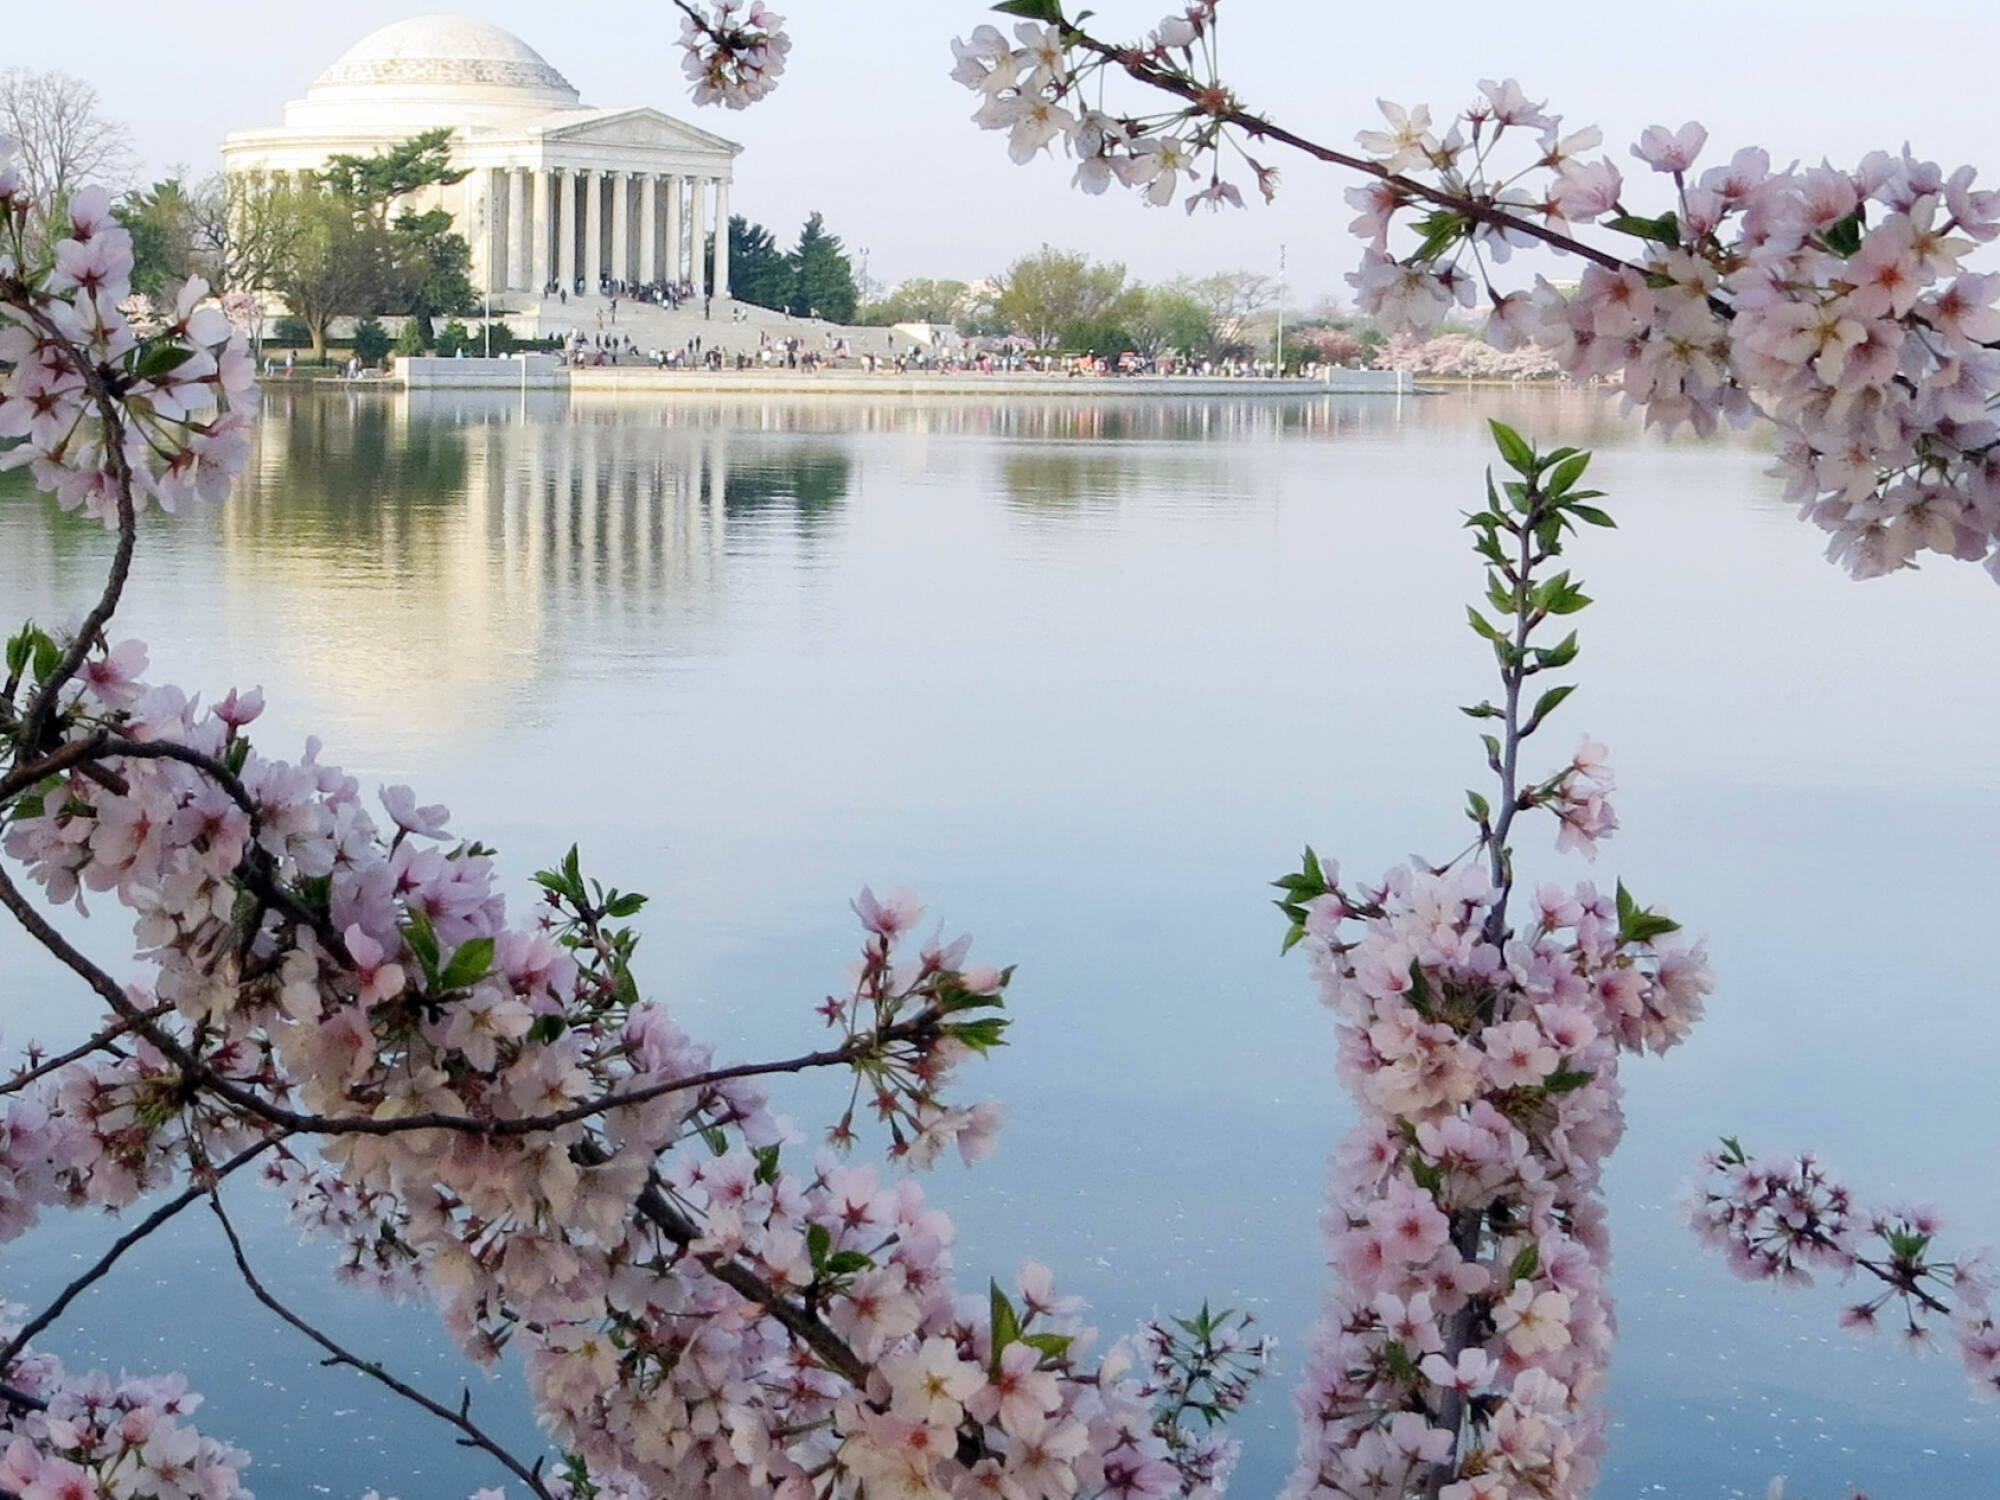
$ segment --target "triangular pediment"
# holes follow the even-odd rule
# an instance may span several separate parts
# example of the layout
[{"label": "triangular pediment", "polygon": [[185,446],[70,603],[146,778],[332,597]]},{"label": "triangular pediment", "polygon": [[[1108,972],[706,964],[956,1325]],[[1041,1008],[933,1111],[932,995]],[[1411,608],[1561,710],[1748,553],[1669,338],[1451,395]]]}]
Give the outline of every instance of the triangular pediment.
[{"label": "triangular pediment", "polygon": [[565,111],[549,115],[537,124],[542,139],[548,144],[621,146],[670,151],[738,154],[743,147],[649,107],[618,110]]}]

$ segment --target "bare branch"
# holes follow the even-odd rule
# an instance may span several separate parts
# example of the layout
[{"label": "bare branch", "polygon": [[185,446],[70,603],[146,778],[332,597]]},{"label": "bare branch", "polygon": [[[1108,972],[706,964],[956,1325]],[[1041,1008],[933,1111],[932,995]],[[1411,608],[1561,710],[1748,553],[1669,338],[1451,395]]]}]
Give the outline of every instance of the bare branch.
[{"label": "bare branch", "polygon": [[195,1201],[211,1193],[215,1186],[277,1144],[283,1137],[274,1135],[247,1147],[219,1167],[197,1172],[195,1183],[163,1205],[112,1244],[89,1269],[69,1283],[51,1304],[26,1324],[0,1352],[0,1370],[5,1370],[36,1335],[56,1321],[79,1294],[104,1277],[128,1250],[143,1241]]},{"label": "bare branch", "polygon": [[240,1240],[217,1195],[211,1192],[208,1200],[227,1240],[235,1263],[250,1292],[270,1311],[328,1353],[327,1364],[351,1367],[462,1432],[465,1444],[482,1450],[522,1481],[539,1500],[555,1500],[541,1478],[542,1460],[529,1467],[469,1418],[469,1397],[457,1410],[438,1402],[393,1375],[378,1363],[362,1359],[285,1305],[261,1283],[250,1266]]}]

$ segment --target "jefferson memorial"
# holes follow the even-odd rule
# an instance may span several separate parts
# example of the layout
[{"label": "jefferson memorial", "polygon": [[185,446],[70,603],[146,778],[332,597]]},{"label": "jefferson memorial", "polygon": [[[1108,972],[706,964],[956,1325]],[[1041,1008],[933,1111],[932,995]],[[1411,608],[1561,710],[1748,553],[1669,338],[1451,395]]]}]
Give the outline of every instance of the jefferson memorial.
[{"label": "jefferson memorial", "polygon": [[[474,288],[537,299],[556,286],[594,296],[601,282],[690,282],[697,295],[729,296],[727,221],[734,158],[743,148],[652,108],[586,108],[575,89],[533,49],[503,29],[473,19],[436,14],[391,24],[358,41],[285,108],[281,127],[231,132],[222,145],[226,173],[252,175],[314,172],[334,154],[372,155],[423,131],[449,126],[453,165],[469,172],[459,184],[425,190],[414,208],[445,207],[470,246]],[[711,267],[703,263],[706,238],[717,228]]]}]

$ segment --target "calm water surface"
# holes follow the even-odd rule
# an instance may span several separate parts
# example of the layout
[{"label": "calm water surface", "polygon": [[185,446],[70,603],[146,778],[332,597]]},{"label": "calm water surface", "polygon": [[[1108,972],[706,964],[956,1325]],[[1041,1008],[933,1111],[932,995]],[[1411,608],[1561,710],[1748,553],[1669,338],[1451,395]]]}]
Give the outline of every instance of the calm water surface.
[{"label": "calm water surface", "polygon": [[[966,1085],[1006,1096],[1013,1115],[996,1159],[932,1184],[960,1218],[960,1278],[974,1286],[1034,1253],[1093,1301],[1108,1331],[1210,1297],[1263,1314],[1286,1359],[1248,1419],[1240,1495],[1270,1496],[1290,1459],[1289,1377],[1321,1286],[1316,1229],[1322,1161],[1348,1116],[1302,963],[1281,961],[1266,885],[1308,840],[1361,876],[1462,842],[1456,811],[1481,762],[1456,704],[1484,694],[1482,653],[1460,622],[1477,577],[1458,518],[1477,498],[1489,413],[1547,440],[1594,444],[1622,529],[1587,537],[1574,561],[1601,604],[1583,618],[1584,681],[1553,754],[1585,727],[1613,747],[1625,828],[1596,866],[1709,935],[1721,988],[1693,1042],[1628,1074],[1631,1133],[1610,1174],[1622,1324],[1607,1497],[1757,1496],[1774,1473],[1814,1497],[1986,1497],[2000,1488],[2000,1409],[1972,1405],[1950,1358],[1912,1359],[1832,1332],[1835,1288],[1779,1299],[1697,1254],[1674,1209],[1695,1158],[1725,1131],[1771,1152],[1814,1145],[1875,1192],[1944,1203],[1967,1240],[2000,1240],[1990,960],[2000,820],[2000,590],[1959,565],[1856,587],[1821,561],[1751,446],[1650,440],[1592,397],[1503,393],[1300,401],[577,401],[279,393],[251,476],[223,510],[151,526],[124,628],[151,641],[156,676],[211,691],[262,683],[272,703],[259,744],[287,755],[312,731],[348,770],[448,798],[459,830],[501,847],[517,883],[577,838],[598,874],[651,892],[643,977],[731,1055],[798,1046],[856,942],[846,900],[865,882],[912,885],[989,957],[1017,962],[1015,1043]],[[53,1344],[75,1367],[186,1368],[209,1397],[205,1424],[254,1450],[260,1495],[458,1497],[498,1477],[265,1318],[218,1262],[213,1227],[191,1214],[166,1245],[88,1295]],[[458,1369],[427,1316],[332,1288],[322,1254],[297,1249],[249,1191],[268,1278],[352,1339],[448,1396]],[[105,538],[16,490],[0,492],[0,615],[75,618],[102,568]],[[77,1034],[75,986],[0,934],[5,1045]],[[81,1220],[8,1251],[5,1294],[38,1302],[115,1231]],[[510,1376],[475,1387],[475,1412],[526,1438],[525,1406]],[[803,1122],[824,1119],[826,1096],[808,1084],[780,1096]],[[1535,847],[1534,875],[1581,873]]]}]

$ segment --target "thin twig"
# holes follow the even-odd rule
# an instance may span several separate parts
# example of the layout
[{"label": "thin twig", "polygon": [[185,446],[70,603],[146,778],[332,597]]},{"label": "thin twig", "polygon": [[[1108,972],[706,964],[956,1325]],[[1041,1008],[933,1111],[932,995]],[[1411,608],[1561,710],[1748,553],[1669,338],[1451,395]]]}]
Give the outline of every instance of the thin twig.
[{"label": "thin twig", "polygon": [[248,1289],[266,1308],[328,1353],[326,1364],[349,1366],[459,1430],[462,1444],[481,1449],[517,1477],[541,1500],[556,1500],[540,1477],[545,1461],[539,1458],[530,1468],[469,1418],[469,1393],[456,1410],[429,1397],[388,1372],[382,1365],[357,1356],[284,1304],[263,1285],[252,1270],[240,1240],[216,1193],[210,1192],[208,1200],[227,1240],[236,1266]]},{"label": "thin twig", "polygon": [[1211,94],[1186,77],[1154,67],[1137,49],[1107,44],[1064,23],[1065,40],[1121,68],[1135,80],[1193,104],[1204,116],[1240,128],[1250,136],[1279,142],[1321,161],[1376,178],[1411,197],[1439,206],[1473,221],[1520,232],[1567,253],[1575,254],[1611,271],[1627,269],[1630,263],[1538,222],[1515,216],[1491,202],[1449,193],[1393,171],[1374,161],[1322,146],[1236,104],[1232,95],[1218,108]]},{"label": "thin twig", "polygon": [[172,1011],[171,1004],[163,1002],[134,1019],[119,1019],[70,1051],[51,1058],[15,1076],[0,1086],[0,1097],[18,1092],[39,1079],[97,1051],[109,1049],[112,1042],[148,1021],[157,1020]]},{"label": "thin twig", "polygon": [[70,1282],[48,1307],[22,1327],[0,1353],[0,1370],[4,1370],[38,1333],[56,1321],[75,1298],[108,1273],[124,1253],[149,1236],[222,1181],[278,1143],[280,1136],[271,1136],[246,1148],[219,1167],[207,1172],[197,1172],[197,1181],[116,1240],[88,1270]]}]

